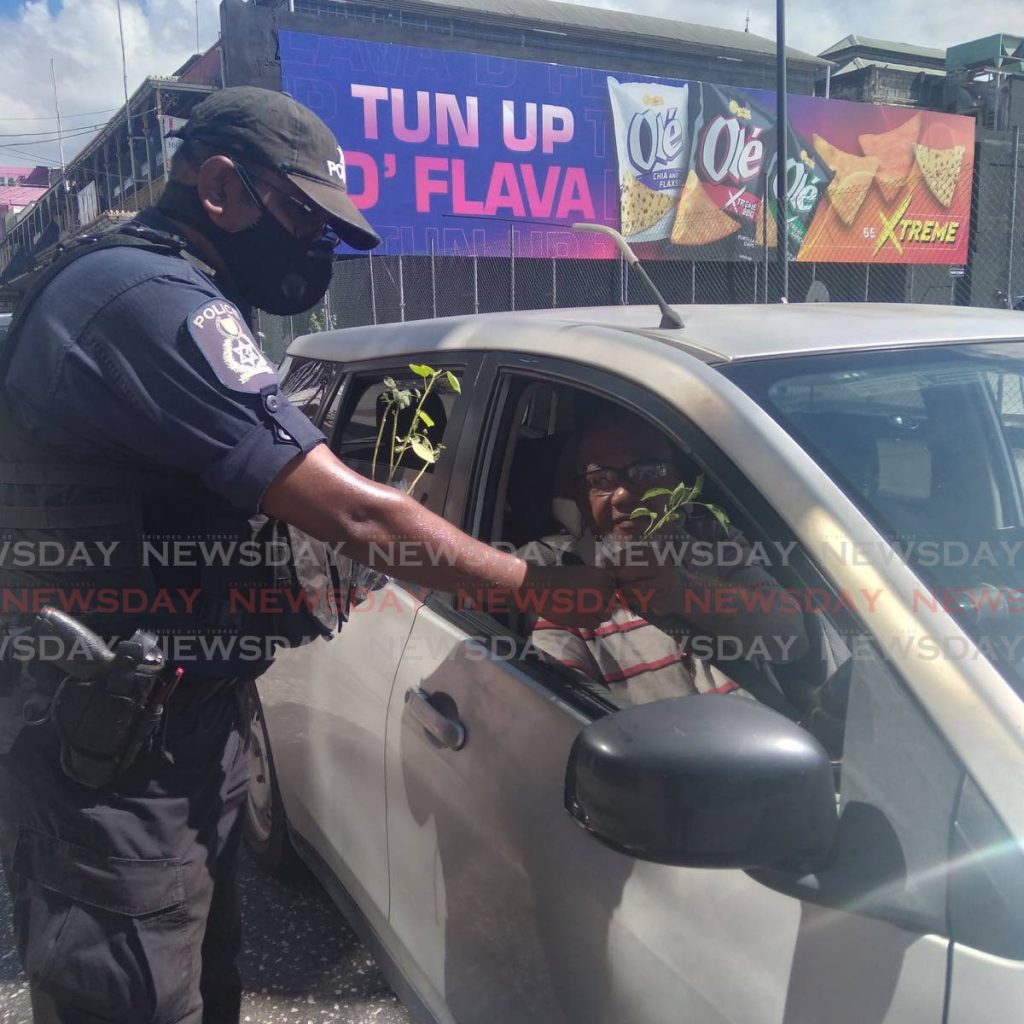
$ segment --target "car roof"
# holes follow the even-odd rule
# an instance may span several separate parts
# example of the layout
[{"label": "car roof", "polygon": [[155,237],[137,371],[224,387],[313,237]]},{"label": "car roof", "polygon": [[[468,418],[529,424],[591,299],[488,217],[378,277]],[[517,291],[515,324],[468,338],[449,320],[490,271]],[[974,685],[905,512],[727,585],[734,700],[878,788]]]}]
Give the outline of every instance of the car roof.
[{"label": "car roof", "polygon": [[1024,340],[1024,316],[1013,311],[951,306],[865,303],[800,303],[675,306],[686,325],[681,329],[659,329],[661,314],[656,306],[621,306],[570,308],[472,315],[337,329],[296,338],[287,351],[292,356],[352,361],[434,351],[499,350],[564,354],[571,334],[573,341],[589,333],[608,337],[609,332],[654,339],[710,363],[845,350],[873,349],[973,341]]}]

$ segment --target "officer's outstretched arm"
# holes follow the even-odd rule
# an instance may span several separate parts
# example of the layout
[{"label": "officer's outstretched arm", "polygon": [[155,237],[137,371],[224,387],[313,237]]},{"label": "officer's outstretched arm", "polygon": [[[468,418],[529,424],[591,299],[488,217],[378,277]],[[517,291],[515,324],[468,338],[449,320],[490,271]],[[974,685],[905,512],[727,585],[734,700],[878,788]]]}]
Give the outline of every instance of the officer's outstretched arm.
[{"label": "officer's outstretched arm", "polygon": [[608,572],[585,566],[537,566],[475,540],[395,488],[373,482],[346,466],[323,444],[290,462],[275,478],[263,496],[261,510],[327,542],[343,542],[346,555],[403,580],[449,591],[470,587],[490,587],[513,590],[544,590],[545,618],[576,625],[598,624],[594,609],[609,606],[614,588]]}]

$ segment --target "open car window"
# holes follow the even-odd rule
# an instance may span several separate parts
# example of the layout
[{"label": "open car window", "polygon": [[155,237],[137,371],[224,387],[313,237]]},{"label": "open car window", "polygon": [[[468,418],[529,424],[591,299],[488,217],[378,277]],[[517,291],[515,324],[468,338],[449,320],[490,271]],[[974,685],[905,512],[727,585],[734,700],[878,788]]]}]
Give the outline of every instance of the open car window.
[{"label": "open car window", "polygon": [[[624,596],[597,628],[567,629],[547,621],[542,608],[478,608],[498,629],[509,632],[563,678],[612,708],[694,694],[728,694],[764,702],[812,728],[838,760],[841,752],[845,698],[843,664],[849,659],[848,624],[821,613],[804,598],[809,585],[789,559],[796,544],[753,516],[741,493],[721,484],[713,468],[648,419],[651,437],[659,437],[672,465],[669,486],[701,484],[700,499],[680,511],[680,520],[653,539],[670,577],[674,570],[689,589],[670,590],[653,602],[648,587],[639,589],[635,600]],[[601,418],[628,414],[626,404],[559,382],[509,374],[486,447],[494,454],[481,471],[468,521],[478,535],[537,563],[590,564],[603,557],[603,540],[596,535],[578,459],[581,433]],[[728,521],[723,525],[706,506],[712,506]],[[617,458],[643,458],[644,450]]]}]

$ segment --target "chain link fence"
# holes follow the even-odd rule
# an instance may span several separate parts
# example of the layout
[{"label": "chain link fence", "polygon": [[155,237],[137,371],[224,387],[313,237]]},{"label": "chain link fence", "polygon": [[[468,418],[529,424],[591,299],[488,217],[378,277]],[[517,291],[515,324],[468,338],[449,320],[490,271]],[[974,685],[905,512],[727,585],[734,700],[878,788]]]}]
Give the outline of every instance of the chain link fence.
[{"label": "chain link fence", "polygon": [[[969,222],[907,220],[899,211],[907,189],[926,187],[920,176],[881,201],[864,188],[848,187],[837,196],[827,217],[816,217],[809,230],[799,225],[790,230],[807,234],[790,245],[802,257],[788,265],[788,301],[824,298],[841,302],[895,302],[1011,308],[1024,298],[1024,149],[1019,130],[996,132],[978,128]],[[309,313],[285,319],[261,314],[258,326],[267,353],[278,360],[296,336],[331,328],[498,311],[651,303],[651,296],[623,259],[534,258],[520,255],[530,225],[511,223],[505,252],[436,249],[427,256],[361,256],[338,261],[331,289],[321,305]],[[742,261],[708,259],[644,261],[644,268],[671,304],[779,302],[783,291],[782,269],[777,258],[777,227],[766,205],[760,223],[752,227],[757,258]],[[960,233],[969,231],[968,259],[964,265],[898,263],[817,262],[807,256],[851,248],[850,231],[855,217],[859,232],[868,232],[877,252],[899,260],[911,244],[927,242],[931,250],[953,249]],[[722,231],[721,210],[709,210],[706,223],[690,222],[690,239],[711,239],[699,248],[713,256],[715,231]],[[873,201],[879,207],[865,228],[861,207]]]}]

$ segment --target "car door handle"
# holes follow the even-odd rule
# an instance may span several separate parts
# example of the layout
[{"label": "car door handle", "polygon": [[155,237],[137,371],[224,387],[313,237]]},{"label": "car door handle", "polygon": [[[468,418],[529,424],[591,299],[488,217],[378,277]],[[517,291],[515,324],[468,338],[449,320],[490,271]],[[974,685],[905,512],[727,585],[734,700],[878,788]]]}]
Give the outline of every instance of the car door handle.
[{"label": "car door handle", "polygon": [[466,729],[458,720],[445,714],[431,702],[431,696],[418,687],[411,687],[406,691],[405,701],[413,718],[443,747],[454,750],[460,750],[466,742]]}]

